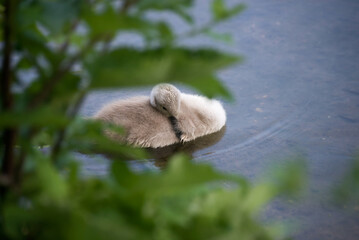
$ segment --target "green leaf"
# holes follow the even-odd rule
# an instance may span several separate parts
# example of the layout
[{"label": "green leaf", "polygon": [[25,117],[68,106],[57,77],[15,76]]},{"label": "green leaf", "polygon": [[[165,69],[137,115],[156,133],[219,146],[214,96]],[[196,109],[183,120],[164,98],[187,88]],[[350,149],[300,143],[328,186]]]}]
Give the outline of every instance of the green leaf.
[{"label": "green leaf", "polygon": [[40,133],[36,135],[32,141],[32,143],[33,145],[41,147],[48,146],[51,144],[52,144],[53,140],[50,133],[48,131],[44,130],[45,131],[41,131]]},{"label": "green leaf", "polygon": [[273,199],[276,195],[278,193],[276,189],[274,188],[269,184],[262,183],[251,188],[248,194],[245,198],[243,202],[243,208],[250,213],[258,213],[264,205],[269,203],[269,201]]},{"label": "green leaf", "polygon": [[161,10],[170,10],[177,7],[188,7],[192,5],[193,4],[193,0],[178,0],[168,1],[148,0],[142,0],[135,6],[138,8],[142,10],[156,9]]},{"label": "green leaf", "polygon": [[237,176],[232,175],[228,174],[224,174],[217,171],[212,167],[208,165],[202,164],[197,164],[191,163],[191,159],[185,155],[180,154],[176,155],[170,159],[170,163],[167,170],[164,173],[162,182],[161,186],[170,188],[166,190],[170,192],[180,191],[184,190],[185,191],[193,187],[197,187],[203,184],[207,184],[216,182],[221,181],[229,181],[237,183],[241,187],[246,188],[247,184],[245,180]]},{"label": "green leaf", "polygon": [[29,60],[27,58],[23,57],[22,57],[18,63],[17,63],[15,67],[17,69],[15,70],[29,69],[33,67],[33,66]]},{"label": "green leaf", "polygon": [[89,36],[77,34],[74,33],[73,35],[72,33],[69,39],[70,43],[78,47],[84,46],[88,37]]},{"label": "green leaf", "polygon": [[171,29],[166,23],[162,22],[158,22],[157,25],[160,37],[160,41],[161,41],[163,45],[165,45],[172,42],[174,37]]},{"label": "green leaf", "polygon": [[334,199],[337,204],[353,204],[358,205],[359,203],[359,155],[358,155],[354,158],[353,158],[345,174],[340,181],[336,184],[332,190],[333,191]]},{"label": "green leaf", "polygon": [[140,13],[142,13],[145,11],[151,10],[166,11],[170,11],[176,14],[188,23],[192,24],[193,20],[192,16],[188,13],[188,8],[193,5],[193,0],[175,0],[169,1],[147,0],[140,0],[136,6]]},{"label": "green leaf", "polygon": [[227,11],[225,10],[227,10],[223,0],[213,0],[212,5],[212,13],[215,19],[218,20],[224,17]]},{"label": "green leaf", "polygon": [[39,183],[37,184],[40,186],[42,193],[41,191],[40,197],[52,201],[65,201],[68,194],[68,187],[62,176],[58,172],[54,167],[49,160],[44,161],[40,161],[36,169],[36,179]]},{"label": "green leaf", "polygon": [[110,36],[114,36],[118,31],[123,30],[132,30],[144,35],[145,39],[149,40],[156,39],[163,41],[168,41],[172,39],[173,35],[171,30],[166,23],[162,22],[152,22],[148,20],[137,17],[121,14],[120,14],[110,7],[109,7],[104,11],[99,13],[94,11],[90,9],[84,13],[84,18],[90,29],[91,35],[95,37],[102,36],[106,37]]},{"label": "green leaf", "polygon": [[263,181],[267,182],[270,181],[276,191],[277,192],[284,195],[293,196],[299,195],[304,188],[305,190],[307,175],[306,177],[307,171],[307,167],[304,159],[297,157],[287,162],[281,166],[274,164],[274,167],[272,167],[272,171],[269,172],[270,175]]},{"label": "green leaf", "polygon": [[56,100],[63,99],[68,99],[78,93],[80,89],[81,78],[77,75],[73,73],[68,73],[63,76],[54,89],[51,95],[51,98]]},{"label": "green leaf", "polygon": [[51,50],[47,47],[47,43],[46,39],[35,24],[27,26],[23,28],[19,27],[18,31],[16,33],[17,41],[17,45],[16,47],[20,50],[25,50],[30,53],[34,56],[41,54],[45,56],[50,59],[55,57]]},{"label": "green leaf", "polygon": [[147,157],[147,155],[143,149],[128,146],[123,143],[116,141],[112,140],[105,134],[105,130],[114,132],[119,134],[123,134],[123,129],[118,126],[113,125],[104,123],[90,119],[77,119],[68,127],[68,134],[66,142],[67,148],[84,153],[106,154],[108,156],[114,159],[118,158],[122,160],[137,159],[143,159]]},{"label": "green leaf", "polygon": [[229,8],[226,7],[224,1],[225,0],[213,0],[212,5],[212,13],[215,21],[221,21],[227,19],[236,15],[245,10],[246,6],[243,4],[238,4]]},{"label": "green leaf", "polygon": [[206,35],[216,40],[221,41],[228,44],[233,44],[233,40],[231,35],[229,34],[223,34],[219,33],[209,30],[208,30],[204,32]]},{"label": "green leaf", "polygon": [[24,226],[27,222],[31,222],[33,220],[33,216],[29,214],[29,210],[24,208],[18,207],[20,206],[16,203],[9,203],[4,206],[3,215],[4,213],[4,219],[6,219],[3,224],[3,231],[14,239],[21,239],[22,237],[22,233],[19,229],[25,229]]},{"label": "green leaf", "polygon": [[140,50],[125,48],[119,48],[107,54],[99,57],[88,62],[86,67],[90,70],[91,80],[90,88],[97,89],[115,87],[123,87],[143,85],[151,85],[163,82],[181,82],[194,87],[206,95],[210,97],[217,95],[221,95],[230,99],[229,91],[215,78],[216,71],[233,63],[241,59],[236,56],[224,54],[212,49],[204,49],[194,50],[182,48],[170,49],[165,48],[146,50]]},{"label": "green leaf", "polygon": [[205,95],[211,98],[215,97],[216,96],[222,96],[226,98],[228,100],[232,101],[234,100],[232,95],[231,94],[223,84],[222,86],[222,84],[217,77],[209,75],[204,75],[200,78],[197,78],[185,80],[182,80],[182,82],[187,84],[193,87],[201,92]]},{"label": "green leaf", "polygon": [[188,23],[191,24],[195,23],[193,18],[188,12],[188,10],[180,7],[176,7],[178,8],[174,8],[173,11],[174,12],[184,20]]},{"label": "green leaf", "polygon": [[0,128],[13,127],[27,126],[40,127],[50,127],[61,128],[67,125],[70,121],[65,115],[49,107],[43,107],[31,111],[9,112],[4,112],[0,113]]},{"label": "green leaf", "polygon": [[52,35],[57,35],[63,32],[68,26],[72,22],[77,18],[80,11],[81,1],[73,0],[61,1],[63,0],[39,0],[37,1],[20,1],[19,11],[18,18],[20,23],[27,24],[34,24],[37,22],[46,28],[46,32]]},{"label": "green leaf", "polygon": [[[170,161],[169,167],[162,175],[152,174],[146,174],[136,175],[132,173],[122,164],[114,162],[112,172],[119,183],[123,186],[128,187],[130,191],[137,192],[145,192],[153,196],[159,197],[160,196],[166,196],[189,191],[190,189],[194,189],[206,185],[221,181],[229,181],[238,184],[244,191],[247,187],[247,182],[240,177],[232,175],[220,173],[208,165],[191,163],[189,158],[184,155],[175,155]],[[154,184],[156,185],[155,190],[147,187]]]}]

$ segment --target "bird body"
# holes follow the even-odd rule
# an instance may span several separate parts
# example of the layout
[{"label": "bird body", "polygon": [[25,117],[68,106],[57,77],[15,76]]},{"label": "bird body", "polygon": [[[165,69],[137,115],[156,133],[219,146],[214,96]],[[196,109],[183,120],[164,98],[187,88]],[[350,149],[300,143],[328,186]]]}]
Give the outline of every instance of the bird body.
[{"label": "bird body", "polygon": [[118,100],[106,105],[96,114],[94,118],[107,122],[122,126],[126,132],[122,137],[119,134],[108,131],[107,134],[112,138],[135,146],[156,148],[165,146],[180,142],[186,142],[205,135],[218,131],[225,125],[226,119],[226,114],[220,102],[216,100],[212,100],[202,96],[193,95],[182,93],[172,85],[168,84],[161,84],[154,87],[150,96],[138,96],[122,100]]}]

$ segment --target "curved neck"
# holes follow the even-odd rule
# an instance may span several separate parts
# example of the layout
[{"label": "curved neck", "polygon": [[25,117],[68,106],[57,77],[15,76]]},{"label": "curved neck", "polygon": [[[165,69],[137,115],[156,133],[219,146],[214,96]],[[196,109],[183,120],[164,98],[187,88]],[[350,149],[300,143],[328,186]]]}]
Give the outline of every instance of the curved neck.
[{"label": "curved neck", "polygon": [[171,116],[167,118],[169,119],[173,130],[177,138],[181,141],[181,136],[182,138],[183,133],[179,126],[178,125],[178,121],[174,116]]}]

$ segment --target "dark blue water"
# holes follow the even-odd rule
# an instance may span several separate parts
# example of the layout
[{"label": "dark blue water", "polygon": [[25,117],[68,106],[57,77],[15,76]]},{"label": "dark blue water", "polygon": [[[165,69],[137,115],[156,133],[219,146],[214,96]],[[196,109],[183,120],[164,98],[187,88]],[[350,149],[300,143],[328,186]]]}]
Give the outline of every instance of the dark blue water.
[{"label": "dark blue water", "polygon": [[[286,161],[287,157],[299,154],[307,159],[309,168],[309,183],[307,195],[297,204],[285,201],[276,201],[267,208],[267,218],[297,224],[293,227],[295,239],[359,239],[359,207],[351,206],[339,209],[330,204],[330,188],[339,180],[350,165],[352,157],[357,153],[359,146],[359,0],[305,0],[299,1],[269,0],[246,1],[248,8],[243,14],[218,26],[216,31],[231,33],[235,42],[227,46],[203,36],[181,41],[181,44],[196,46],[213,46],[246,56],[245,64],[234,66],[218,74],[226,85],[231,89],[236,101],[232,103],[224,102],[228,120],[223,138],[213,146],[191,152],[197,162],[206,162],[221,170],[243,175],[254,181],[267,169],[276,164],[280,164]],[[97,92],[90,95],[82,109],[82,115],[91,116],[105,103],[114,99],[141,94],[149,94],[150,88],[105,92]],[[85,174],[101,175],[106,173],[108,163],[104,160],[91,158],[84,161]],[[193,11],[199,25],[209,19],[208,11],[209,7],[202,2],[196,5]],[[131,162],[134,168],[143,169],[158,169],[162,162],[151,161],[144,162]],[[179,34],[186,31],[188,27],[177,18],[165,15],[175,27]],[[131,36],[126,36],[134,45],[141,46],[141,40]]]}]

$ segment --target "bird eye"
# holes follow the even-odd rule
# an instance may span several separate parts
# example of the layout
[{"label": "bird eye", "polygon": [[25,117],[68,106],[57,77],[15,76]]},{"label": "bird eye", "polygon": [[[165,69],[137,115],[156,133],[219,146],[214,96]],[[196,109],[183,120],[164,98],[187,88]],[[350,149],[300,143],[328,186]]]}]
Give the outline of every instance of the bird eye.
[{"label": "bird eye", "polygon": [[162,106],[163,110],[167,111],[167,109],[166,108]]}]

